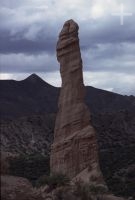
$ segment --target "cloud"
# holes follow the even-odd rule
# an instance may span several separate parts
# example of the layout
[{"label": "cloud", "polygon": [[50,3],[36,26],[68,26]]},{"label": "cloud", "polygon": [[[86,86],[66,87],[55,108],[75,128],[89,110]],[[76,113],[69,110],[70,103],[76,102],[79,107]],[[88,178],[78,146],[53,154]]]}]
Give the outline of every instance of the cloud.
[{"label": "cloud", "polygon": [[58,64],[54,55],[51,55],[44,53],[43,54],[35,55],[14,54],[4,54],[1,56],[0,63],[1,66],[0,71],[3,73],[18,73],[20,72],[25,73],[29,72],[33,73],[49,71],[54,71],[56,67],[58,70]]},{"label": "cloud", "polygon": [[[10,54],[14,53],[19,54],[17,53],[30,54],[38,54],[44,52],[50,53],[54,53],[56,44],[56,39],[52,36],[51,38],[51,35],[47,34],[47,31],[40,29],[40,34],[35,32],[37,28],[36,27],[32,29],[29,29],[23,36],[21,31],[14,36],[10,36],[8,32],[3,32],[2,36],[1,34],[0,37],[1,42],[0,49],[0,53],[3,54]],[[43,36],[45,37],[42,37]]]},{"label": "cloud", "polygon": [[134,88],[135,76],[132,74],[128,75],[128,74],[121,73],[109,72],[93,72],[91,73],[87,71],[88,72],[84,72],[84,80],[86,85],[90,85],[95,87],[110,91],[117,93],[129,95],[131,94],[135,95],[135,86]]},{"label": "cloud", "polygon": [[[135,61],[134,57],[135,51],[135,37],[134,14],[135,0],[126,0],[123,2],[120,0],[61,0],[58,1],[54,0],[11,0],[1,0],[0,17],[0,39],[1,43],[0,48],[0,57],[1,73],[34,73],[47,73],[59,70],[59,68],[55,54],[55,50],[59,32],[64,22],[68,19],[72,18],[78,22],[80,28],[79,33],[81,50],[85,71],[95,73],[106,73],[118,75],[124,74],[125,79],[135,73]],[[126,17],[124,19],[124,25],[120,27],[120,18],[112,16],[112,13],[120,11],[120,4],[123,3],[125,12],[132,12],[134,16]],[[129,86],[128,91],[130,91],[130,87],[133,88],[132,84],[128,84]],[[108,85],[108,80],[106,75],[106,85]],[[112,88],[116,90],[116,87],[108,86]],[[122,86],[119,90],[123,91]],[[121,84],[127,84],[121,81]]]},{"label": "cloud", "polygon": [[[1,53],[27,53],[31,54],[35,53],[39,53],[43,51],[54,52],[57,39],[58,33],[64,21],[71,17],[75,18],[78,22],[80,26],[80,37],[81,45],[82,49],[87,49],[91,47],[98,45],[96,44],[110,43],[135,42],[135,38],[134,34],[135,30],[133,17],[129,17],[125,20],[126,26],[119,26],[119,20],[111,16],[111,12],[110,7],[117,11],[119,7],[118,1],[102,0],[102,4],[100,0],[92,1],[87,1],[79,0],[69,1],[65,0],[53,1],[48,0],[48,1],[43,0],[37,1],[38,0],[24,1],[25,2],[19,1],[18,3],[14,0],[12,4],[8,1],[2,1],[1,13],[0,18],[1,18],[0,37],[2,44],[0,50]],[[132,11],[132,6],[125,6],[128,8]],[[80,13],[84,13],[81,16]],[[99,15],[99,17],[94,17]],[[129,3],[126,5],[130,5]]]},{"label": "cloud", "polygon": [[116,44],[101,44],[97,46],[97,48],[90,49],[84,52],[83,51],[82,58],[83,56],[84,66],[85,70],[98,71],[110,71],[118,73],[135,73],[135,58],[134,60],[135,45],[130,43],[126,43],[118,44],[120,43]]}]

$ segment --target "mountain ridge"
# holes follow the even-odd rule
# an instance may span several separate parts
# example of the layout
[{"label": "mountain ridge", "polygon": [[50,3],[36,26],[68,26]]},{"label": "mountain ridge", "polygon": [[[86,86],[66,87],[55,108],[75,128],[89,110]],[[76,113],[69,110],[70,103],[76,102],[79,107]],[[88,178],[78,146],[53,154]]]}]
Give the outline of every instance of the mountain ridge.
[{"label": "mountain ridge", "polygon": [[[35,73],[33,73],[27,77],[26,78],[21,80],[9,79],[0,79],[0,83],[5,82],[17,82],[17,83],[21,82],[19,83],[27,81],[32,82],[40,81],[45,82],[43,83],[49,86],[51,86],[55,88],[60,88],[62,87],[57,87],[50,84],[44,80],[39,76]],[[90,88],[96,89],[100,91],[104,91],[108,93],[114,94],[127,97],[131,97],[135,98],[135,96],[133,95],[125,95],[110,91],[94,87],[95,86],[85,85],[85,87],[92,87]]]},{"label": "mountain ridge", "polygon": [[[9,118],[29,115],[33,114],[52,113],[57,113],[57,105],[60,89],[49,84],[34,73],[25,79],[20,81],[10,80],[0,80],[0,99],[1,109],[0,107],[1,118]],[[128,110],[135,111],[135,96],[125,96],[111,92],[89,86],[86,86],[86,102],[88,106],[92,112],[107,112],[127,109]]]}]

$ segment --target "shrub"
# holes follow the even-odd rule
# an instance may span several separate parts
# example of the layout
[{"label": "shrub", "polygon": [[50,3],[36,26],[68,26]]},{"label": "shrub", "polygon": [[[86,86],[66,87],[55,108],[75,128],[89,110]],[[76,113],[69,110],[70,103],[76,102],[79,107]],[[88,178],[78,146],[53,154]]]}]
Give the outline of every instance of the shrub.
[{"label": "shrub", "polygon": [[105,185],[100,185],[90,184],[89,186],[89,190],[91,194],[95,195],[99,195],[108,194],[108,190],[107,187],[103,186]]},{"label": "shrub", "polygon": [[56,188],[61,186],[65,186],[69,185],[70,180],[69,179],[66,175],[59,173],[54,173],[56,174],[52,174],[49,176],[43,176],[38,179],[36,185],[38,187],[45,185],[48,185],[51,190],[55,189]]},{"label": "shrub", "polygon": [[78,199],[73,193],[71,187],[61,187],[57,189],[56,190],[54,196],[55,196],[54,200],[78,200]]},{"label": "shrub", "polygon": [[44,174],[49,175],[50,168],[50,164],[49,157],[44,156],[40,154],[32,154],[30,155],[21,155],[14,159],[11,159],[10,162],[10,168],[9,170],[11,175],[17,176],[24,177],[31,181],[33,184],[34,185],[37,179]]},{"label": "shrub", "polygon": [[82,200],[90,200],[94,199],[91,197],[96,196],[100,196],[104,194],[108,194],[108,190],[107,187],[106,187],[103,185],[97,185],[89,183],[84,183],[80,181],[78,181],[75,183],[74,194]]},{"label": "shrub", "polygon": [[78,181],[75,183],[74,194],[74,195],[81,199],[82,200],[92,200],[91,195],[89,191],[89,184],[81,182],[82,181]]}]

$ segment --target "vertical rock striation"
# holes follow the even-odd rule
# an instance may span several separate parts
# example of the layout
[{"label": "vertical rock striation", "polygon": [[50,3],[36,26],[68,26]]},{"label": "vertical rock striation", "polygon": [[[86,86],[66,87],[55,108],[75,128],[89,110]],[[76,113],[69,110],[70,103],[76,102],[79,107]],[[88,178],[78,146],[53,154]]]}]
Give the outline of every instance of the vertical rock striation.
[{"label": "vertical rock striation", "polygon": [[89,180],[89,179],[99,183],[103,181],[99,166],[98,153],[97,147],[96,136],[94,128],[92,127],[89,110],[84,102],[85,94],[85,90],[83,82],[82,67],[82,62],[79,44],[78,32],[79,26],[72,20],[66,21],[61,32],[59,38],[57,45],[57,58],[60,64],[60,71],[62,79],[62,86],[60,94],[58,107],[59,109],[56,120],[55,126],[54,141],[51,150],[51,159],[50,163],[51,167],[51,172],[61,172],[67,174],[71,178],[79,176],[85,181]]}]

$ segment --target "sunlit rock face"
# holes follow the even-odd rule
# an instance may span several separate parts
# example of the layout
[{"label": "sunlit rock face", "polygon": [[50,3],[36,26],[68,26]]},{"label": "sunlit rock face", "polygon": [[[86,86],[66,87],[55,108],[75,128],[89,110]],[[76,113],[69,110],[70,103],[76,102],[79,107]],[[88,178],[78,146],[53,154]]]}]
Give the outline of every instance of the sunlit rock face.
[{"label": "sunlit rock face", "polygon": [[82,62],[79,44],[78,32],[79,26],[72,20],[68,20],[64,25],[60,33],[59,38],[57,45],[57,58],[60,65],[60,71],[62,79],[62,86],[59,99],[58,107],[59,109],[57,114],[55,126],[54,141],[51,150],[51,172],[61,172],[68,175],[71,178],[78,176],[79,180],[81,178],[85,181],[89,181],[89,179],[96,182],[103,182],[102,173],[101,175],[98,159],[98,152],[96,138],[96,134],[91,122],[90,114],[88,108],[84,102],[85,94],[85,90],[83,81],[82,66]]}]

